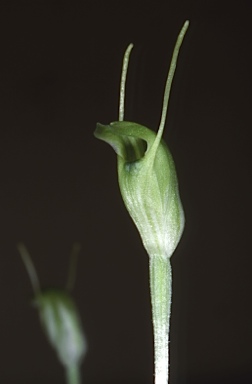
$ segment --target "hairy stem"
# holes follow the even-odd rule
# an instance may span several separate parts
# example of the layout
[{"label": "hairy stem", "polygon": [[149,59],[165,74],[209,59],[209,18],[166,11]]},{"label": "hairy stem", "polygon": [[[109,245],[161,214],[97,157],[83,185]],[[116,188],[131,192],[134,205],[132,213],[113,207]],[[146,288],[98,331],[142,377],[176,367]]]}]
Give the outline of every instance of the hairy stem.
[{"label": "hairy stem", "polygon": [[169,376],[168,372],[169,366],[169,331],[170,323],[171,301],[171,281],[172,281],[170,260],[157,256],[150,257],[150,288],[152,307],[153,326],[154,336],[154,356],[155,378],[155,384],[167,384]]}]

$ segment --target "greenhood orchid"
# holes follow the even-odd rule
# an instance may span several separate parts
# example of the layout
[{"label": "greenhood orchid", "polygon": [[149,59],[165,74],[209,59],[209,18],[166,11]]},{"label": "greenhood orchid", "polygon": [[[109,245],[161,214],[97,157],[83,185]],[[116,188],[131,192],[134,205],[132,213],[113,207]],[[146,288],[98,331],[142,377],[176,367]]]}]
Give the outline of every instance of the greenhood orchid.
[{"label": "greenhood orchid", "polygon": [[170,258],[177,246],[182,234],[184,226],[184,214],[179,194],[177,178],[173,158],[167,146],[162,138],[166,117],[171,87],[176,67],[179,50],[190,22],[186,21],[178,37],[174,50],[165,88],[162,113],[160,125],[157,133],[141,125],[132,122],[124,121],[124,109],[125,87],[129,58],[133,45],[129,45],[124,56],[120,90],[119,121],[113,122],[108,125],[97,124],[95,136],[111,145],[117,154],[118,166],[118,177],[121,194],[126,207],[140,234],[144,246],[149,256],[150,266],[150,284],[154,338],[155,364],[155,384],[168,384],[169,350],[168,346],[171,298],[171,271]]},{"label": "greenhood orchid", "polygon": [[120,97],[119,116],[119,121],[113,122],[108,125],[97,124],[95,136],[111,145],[117,154],[118,162],[118,177],[121,193],[126,207],[135,224],[138,229],[144,245],[150,257],[158,255],[164,258],[171,257],[180,239],[184,226],[184,214],[179,195],[177,178],[173,158],[168,148],[162,137],[166,116],[171,85],[173,78],[180,46],[188,26],[188,22],[186,22],[180,33],[175,47],[171,65],[167,80],[165,92],[161,122],[157,133],[137,123],[123,121],[125,85],[129,57],[132,47],[131,43],[125,53],[123,66]]},{"label": "greenhood orchid", "polygon": [[65,369],[68,384],[80,384],[81,380],[80,375],[80,366],[87,350],[87,344],[85,336],[83,332],[79,314],[76,306],[70,292],[73,287],[75,278],[77,256],[81,246],[77,243],[74,244],[71,256],[69,272],[66,288],[66,290],[53,289],[41,290],[39,280],[33,262],[27,249],[23,243],[19,243],[17,247],[29,275],[35,296],[33,301],[34,305],[38,310],[41,324],[44,332],[49,342],[56,352],[59,360],[63,365]]}]

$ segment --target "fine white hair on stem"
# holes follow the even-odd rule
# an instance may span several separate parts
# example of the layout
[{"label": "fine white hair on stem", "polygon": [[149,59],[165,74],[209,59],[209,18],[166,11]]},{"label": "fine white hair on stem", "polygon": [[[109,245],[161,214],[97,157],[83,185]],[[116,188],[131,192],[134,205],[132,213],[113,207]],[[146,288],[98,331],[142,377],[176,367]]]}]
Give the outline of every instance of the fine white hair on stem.
[{"label": "fine white hair on stem", "polygon": [[131,51],[133,47],[133,44],[129,44],[125,52],[123,60],[123,64],[121,77],[120,88],[120,92],[119,111],[119,121],[123,121],[124,119],[124,112],[125,92],[125,87],[127,74],[129,59]]},{"label": "fine white hair on stem", "polygon": [[35,294],[36,295],[41,293],[40,285],[38,277],[36,270],[29,253],[26,247],[23,243],[18,243],[17,246],[17,248],[19,252],[24,263],[26,269],[30,278],[33,290]]}]

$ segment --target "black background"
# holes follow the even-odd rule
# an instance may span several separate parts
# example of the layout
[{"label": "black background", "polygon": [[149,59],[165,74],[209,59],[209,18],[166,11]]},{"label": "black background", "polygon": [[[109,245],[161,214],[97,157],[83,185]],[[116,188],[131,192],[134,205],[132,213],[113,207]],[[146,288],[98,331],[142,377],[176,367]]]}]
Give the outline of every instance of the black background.
[{"label": "black background", "polygon": [[64,373],[40,329],[36,310],[30,306],[32,292],[29,280],[16,248],[17,241],[24,241],[32,255],[43,287],[64,287],[72,243],[78,239],[82,246],[74,295],[79,306],[89,344],[89,351],[82,367],[83,382],[89,384],[149,384],[153,382],[152,336],[148,284],[148,259],[137,233],[123,205],[117,185],[116,156],[108,146],[92,137],[96,122],[108,123],[117,119],[119,82],[123,52],[129,43],[134,42],[128,77],[125,119],[158,129],[164,85],[176,37],[185,20],[190,19],[190,26],[183,44],[173,85],[165,134],[165,139],[174,157],[179,177],[181,195],[186,215],[186,228],[181,242],[172,259],[173,273],[173,307],[171,337],[171,384],[252,383],[252,377],[251,242],[251,36],[252,1],[198,1],[194,0],[140,1],[20,1],[0,1],[0,304],[0,383],[64,383]]}]

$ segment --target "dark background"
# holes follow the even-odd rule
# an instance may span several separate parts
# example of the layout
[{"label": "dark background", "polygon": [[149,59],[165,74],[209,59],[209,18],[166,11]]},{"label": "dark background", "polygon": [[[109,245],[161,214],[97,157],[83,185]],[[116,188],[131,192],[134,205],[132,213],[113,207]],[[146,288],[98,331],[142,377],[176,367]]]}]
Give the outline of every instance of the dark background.
[{"label": "dark background", "polygon": [[137,233],[123,205],[117,185],[116,156],[108,146],[92,137],[96,122],[108,123],[117,119],[119,81],[124,50],[130,42],[134,42],[127,85],[126,119],[157,129],[161,110],[164,85],[176,37],[185,20],[190,19],[190,27],[183,44],[173,85],[165,137],[176,163],[180,184],[180,191],[186,215],[186,228],[181,242],[172,259],[173,273],[173,307],[171,337],[171,384],[252,383],[251,236],[251,37],[252,1],[207,1],[181,0],[127,2],[58,0],[44,1],[19,1],[0,1],[0,295],[1,310],[0,315],[0,383],[64,383],[64,373],[40,329],[36,310],[30,306],[32,292],[29,280],[16,248],[17,241],[24,241],[32,255],[43,287],[64,287],[72,243],[78,239],[82,246],[74,295],[79,306],[89,344],[89,351],[82,367],[83,382],[89,384],[149,384],[153,382],[152,336],[148,284],[148,259]]}]

